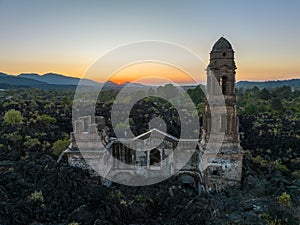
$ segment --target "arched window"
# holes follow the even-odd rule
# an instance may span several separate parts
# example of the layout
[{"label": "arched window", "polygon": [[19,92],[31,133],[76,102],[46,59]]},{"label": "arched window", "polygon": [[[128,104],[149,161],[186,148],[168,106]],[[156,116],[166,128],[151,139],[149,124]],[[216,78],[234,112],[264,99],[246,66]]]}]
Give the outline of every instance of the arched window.
[{"label": "arched window", "polygon": [[219,174],[218,170],[213,170],[212,173],[212,175],[219,176]]},{"label": "arched window", "polygon": [[225,94],[229,94],[227,93],[228,87],[227,88],[228,83],[227,85],[228,78],[226,76],[222,76],[220,79],[220,84],[222,89],[222,93]]}]

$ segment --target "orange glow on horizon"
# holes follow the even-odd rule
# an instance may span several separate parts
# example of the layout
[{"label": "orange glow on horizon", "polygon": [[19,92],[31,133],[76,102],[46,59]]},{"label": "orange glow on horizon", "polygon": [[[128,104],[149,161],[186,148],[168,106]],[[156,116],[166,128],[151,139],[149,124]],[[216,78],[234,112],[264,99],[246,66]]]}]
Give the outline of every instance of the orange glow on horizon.
[{"label": "orange glow on horizon", "polygon": [[[141,63],[130,65],[120,70],[113,75],[110,79],[112,82],[120,84],[127,82],[134,82],[148,84],[160,84],[162,80],[170,81],[175,82],[181,84],[194,84],[199,82],[196,81],[185,72],[175,67],[168,65],[160,63],[146,62],[148,63]],[[147,81],[143,80],[145,77]]]},{"label": "orange glow on horizon", "polygon": [[[239,81],[243,80],[254,81],[279,80],[300,78],[299,72],[300,70],[300,66],[296,67],[288,64],[281,64],[278,62],[275,63],[269,62],[265,64],[262,62],[258,63],[248,59],[247,61],[243,60],[237,60],[236,80]],[[131,82],[143,77],[158,76],[178,83],[187,84],[194,84],[195,82],[189,75],[179,69],[165,64],[155,63],[141,63],[128,66],[115,73],[110,80],[119,84],[127,82]],[[85,73],[87,72],[90,66],[88,62],[82,63],[71,62],[67,63],[47,62],[21,62],[17,63],[9,61],[0,61],[0,72],[6,73],[12,75],[17,75],[21,73],[36,73],[41,75],[47,73],[56,73],[73,77],[83,78]],[[197,82],[206,83],[206,72],[202,71],[202,77],[198,78]],[[92,78],[99,82],[105,82],[105,80],[98,78]],[[152,84],[157,85],[157,80],[153,79]]]},{"label": "orange glow on horizon", "polygon": [[13,62],[7,62],[3,61],[1,62],[0,63],[0,72],[6,73],[10,75],[18,75],[22,73],[35,73],[41,75],[48,73],[55,73],[67,76],[82,78],[89,66],[88,64],[78,63],[73,62],[67,63],[47,62],[21,62],[17,63]]}]

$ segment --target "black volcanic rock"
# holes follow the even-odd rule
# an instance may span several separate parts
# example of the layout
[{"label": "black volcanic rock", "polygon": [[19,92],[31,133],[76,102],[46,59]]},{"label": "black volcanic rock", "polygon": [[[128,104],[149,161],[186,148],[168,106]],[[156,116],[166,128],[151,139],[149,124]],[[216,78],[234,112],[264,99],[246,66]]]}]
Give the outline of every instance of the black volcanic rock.
[{"label": "black volcanic rock", "polygon": [[[179,181],[173,178],[154,185],[143,187],[131,187],[114,184],[109,188],[102,186],[98,177],[91,177],[87,171],[68,166],[63,162],[59,165],[50,155],[43,155],[34,161],[29,160],[13,161],[6,161],[0,171],[0,224],[68,224],[72,222],[89,225],[106,224],[218,224],[267,224],[261,215],[278,215],[283,218],[288,218],[289,225],[298,224],[288,208],[284,208],[277,204],[276,192],[261,194],[251,190],[254,186],[256,190],[260,184],[273,186],[278,181],[271,181],[267,184],[263,177],[246,177],[242,190],[233,189],[220,193],[203,193],[199,196],[196,191],[183,186]],[[29,196],[36,191],[41,191],[44,201],[33,201]],[[299,193],[298,182],[296,180],[291,193],[294,200]]]}]

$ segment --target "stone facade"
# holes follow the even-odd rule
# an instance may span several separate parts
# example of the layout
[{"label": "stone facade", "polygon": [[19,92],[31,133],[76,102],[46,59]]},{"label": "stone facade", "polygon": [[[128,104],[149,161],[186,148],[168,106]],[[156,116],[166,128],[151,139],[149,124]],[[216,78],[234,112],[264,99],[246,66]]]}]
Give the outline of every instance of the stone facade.
[{"label": "stone facade", "polygon": [[[203,116],[202,136],[200,140],[196,139],[189,139],[178,142],[177,138],[156,129],[153,129],[139,136],[132,139],[117,139],[108,137],[104,117],[83,117],[74,123],[74,131],[71,135],[71,144],[64,153],[67,154],[70,165],[88,168],[87,164],[96,166],[93,168],[106,169],[106,171],[101,171],[109,177],[115,177],[121,174],[120,179],[126,179],[123,174],[138,174],[142,171],[136,168],[148,168],[140,175],[145,176],[161,175],[161,173],[172,174],[175,172],[182,182],[190,184],[199,190],[212,191],[220,191],[229,186],[239,187],[241,180],[243,155],[243,151],[240,145],[236,107],[235,82],[235,73],[236,67],[234,59],[234,52],[230,44],[223,36],[215,44],[210,54],[210,63],[207,68],[207,97],[208,99]],[[218,137],[220,130],[224,135],[220,149],[208,149],[207,142]],[[188,163],[182,162],[180,155],[172,154],[175,147],[179,147],[182,151],[178,154],[186,154],[187,152],[196,150]],[[219,124],[217,131],[211,127],[212,111],[217,115],[217,120]],[[109,154],[115,158],[106,165],[96,165],[101,160]],[[221,104],[218,97],[222,93],[226,104]],[[130,166],[124,168],[119,166],[120,162],[123,162]],[[156,145],[155,143],[162,143],[154,149],[146,147]],[[143,149],[143,151],[135,151],[135,150]],[[225,108],[222,112],[222,107]]]},{"label": "stone facade", "polygon": [[[203,131],[201,149],[203,153],[202,163],[207,165],[206,169],[203,173],[203,184],[207,190],[221,190],[228,186],[240,186],[242,171],[243,151],[240,145],[238,121],[236,110],[235,79],[236,69],[234,58],[234,52],[230,43],[225,38],[221,37],[215,44],[210,54],[210,63],[207,68],[207,86],[208,98],[203,116]],[[214,149],[208,150],[206,146],[209,138],[213,138],[221,133],[218,132],[223,132],[224,136],[221,147],[216,156]],[[215,130],[211,128],[211,115],[212,111],[211,108],[213,108],[213,112],[217,115],[220,125],[220,130]],[[224,95],[225,107],[222,101],[218,101],[219,91]],[[226,110],[221,110],[223,106]],[[214,154],[209,154],[211,150]]]}]

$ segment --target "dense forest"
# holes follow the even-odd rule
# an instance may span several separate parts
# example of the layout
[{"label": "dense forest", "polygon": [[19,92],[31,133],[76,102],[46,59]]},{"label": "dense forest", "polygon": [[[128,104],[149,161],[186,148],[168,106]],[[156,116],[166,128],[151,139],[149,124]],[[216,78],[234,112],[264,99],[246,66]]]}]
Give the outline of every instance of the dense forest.
[{"label": "dense forest", "polygon": [[[100,178],[92,176],[86,171],[70,167],[65,159],[60,163],[56,162],[58,156],[69,144],[69,134],[72,130],[72,105],[75,91],[71,89],[56,89],[44,90],[27,88],[23,89],[9,89],[0,91],[0,224],[173,224],[300,224],[300,90],[295,90],[288,86],[284,86],[271,89],[248,88],[237,88],[237,108],[240,122],[241,144],[245,152],[242,186],[239,190],[226,190],[221,193],[204,193],[199,196],[195,190],[184,187],[173,178],[158,184],[147,187],[130,187],[114,184],[109,188],[100,185]],[[160,117],[166,121],[168,133],[179,137],[180,120],[175,108],[163,98],[147,97],[136,103],[130,114],[130,129],[137,135],[148,130],[148,122],[154,117]],[[107,90],[100,94],[95,114],[104,116],[112,136],[114,135],[110,120],[111,108],[119,90]],[[200,86],[187,90],[196,107],[201,122],[205,98]],[[172,101],[173,85],[166,85],[155,90],[147,89],[149,96],[154,90]],[[119,123],[117,127],[122,128],[125,124]],[[189,112],[184,119],[188,122]]]}]

